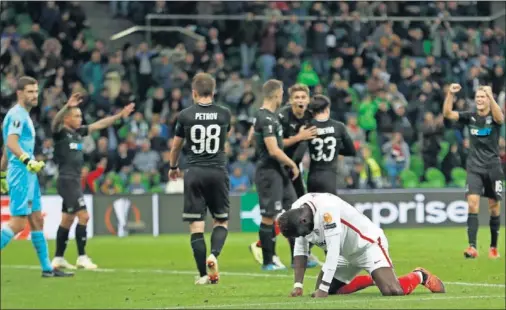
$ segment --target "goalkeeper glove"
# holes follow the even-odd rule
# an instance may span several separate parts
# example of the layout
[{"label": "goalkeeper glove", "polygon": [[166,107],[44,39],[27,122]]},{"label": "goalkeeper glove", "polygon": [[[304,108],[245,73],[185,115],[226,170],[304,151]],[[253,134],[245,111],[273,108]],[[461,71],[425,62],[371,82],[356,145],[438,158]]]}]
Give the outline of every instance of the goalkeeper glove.
[{"label": "goalkeeper glove", "polygon": [[30,173],[37,173],[44,168],[45,164],[43,161],[38,161],[31,159],[29,155],[25,153],[21,155],[20,160],[26,165],[27,169]]},{"label": "goalkeeper glove", "polygon": [[6,178],[6,172],[4,171],[0,171],[0,193],[3,194],[7,194],[8,190],[8,186]]}]

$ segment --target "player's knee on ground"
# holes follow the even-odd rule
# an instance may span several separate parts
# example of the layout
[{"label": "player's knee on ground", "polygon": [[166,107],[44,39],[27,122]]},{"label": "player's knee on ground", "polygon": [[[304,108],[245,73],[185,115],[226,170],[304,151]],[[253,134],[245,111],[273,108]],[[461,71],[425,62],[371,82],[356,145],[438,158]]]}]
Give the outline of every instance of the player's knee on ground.
[{"label": "player's knee on ground", "polygon": [[198,220],[200,221],[194,221],[190,222],[189,227],[190,225],[190,232],[193,233],[203,233],[205,229],[205,223],[206,222]]},{"label": "player's knee on ground", "polygon": [[491,216],[499,216],[500,214],[500,205],[499,201],[494,201],[496,200],[489,199],[489,212]]},{"label": "player's knee on ground", "polygon": [[41,212],[34,212],[28,216],[28,220],[32,231],[39,231],[43,229],[44,220],[42,216]]},{"label": "player's knee on ground", "polygon": [[261,220],[261,224],[262,223],[266,225],[274,225],[274,221],[275,221],[273,217],[268,217],[262,216]]},{"label": "player's knee on ground", "polygon": [[75,218],[75,214],[63,213],[62,214],[62,218],[60,226],[64,227],[62,228],[70,229],[73,223]]},{"label": "player's knee on ground", "polygon": [[226,220],[214,219],[213,226],[213,227],[222,226],[226,228],[228,227],[228,220]]},{"label": "player's knee on ground", "polygon": [[79,224],[84,225],[86,225],[88,222],[90,217],[87,211],[84,210],[77,213],[77,215]]},{"label": "player's knee on ground", "polygon": [[480,196],[478,195],[468,195],[467,199],[468,205],[468,212],[471,213],[478,213],[479,211],[479,206]]},{"label": "player's knee on ground", "polygon": [[8,224],[14,234],[16,234],[20,232],[26,227],[27,221],[27,217],[25,216],[14,216],[13,218],[12,216]]}]

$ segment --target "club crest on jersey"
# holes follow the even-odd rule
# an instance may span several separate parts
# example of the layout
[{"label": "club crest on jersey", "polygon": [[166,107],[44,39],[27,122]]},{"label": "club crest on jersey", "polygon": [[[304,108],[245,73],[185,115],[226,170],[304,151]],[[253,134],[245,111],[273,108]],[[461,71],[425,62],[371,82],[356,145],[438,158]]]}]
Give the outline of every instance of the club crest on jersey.
[{"label": "club crest on jersey", "polygon": [[489,115],[486,119],[486,124],[491,124],[492,122],[492,117],[490,116]]},{"label": "club crest on jersey", "polygon": [[331,213],[325,213],[323,216],[323,218],[324,222],[328,224],[332,223],[333,218],[332,217],[330,214]]}]

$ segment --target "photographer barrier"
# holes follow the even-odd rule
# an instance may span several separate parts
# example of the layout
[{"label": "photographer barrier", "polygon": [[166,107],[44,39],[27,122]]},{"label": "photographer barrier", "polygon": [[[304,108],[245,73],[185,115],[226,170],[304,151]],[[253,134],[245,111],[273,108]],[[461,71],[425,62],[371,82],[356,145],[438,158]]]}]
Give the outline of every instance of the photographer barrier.
[{"label": "photographer barrier", "polygon": [[[440,226],[465,226],[467,219],[467,204],[464,191],[455,189],[441,190],[422,190],[381,190],[357,192],[344,191],[337,194],[368,217],[376,224],[383,228],[404,228]],[[241,200],[241,219],[242,231],[249,232],[254,232],[258,231],[261,219],[257,193],[246,193]],[[481,198],[480,205],[479,222],[487,225],[489,221],[488,204],[488,199]],[[501,216],[501,224],[505,225],[504,216]]]}]

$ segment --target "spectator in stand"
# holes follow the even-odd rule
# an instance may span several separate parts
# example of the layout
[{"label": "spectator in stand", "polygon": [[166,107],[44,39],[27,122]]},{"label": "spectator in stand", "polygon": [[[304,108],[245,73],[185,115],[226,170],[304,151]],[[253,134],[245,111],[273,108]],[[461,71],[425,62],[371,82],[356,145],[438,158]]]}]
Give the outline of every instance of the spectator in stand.
[{"label": "spectator in stand", "polygon": [[123,167],[132,165],[133,159],[135,155],[135,151],[129,150],[126,143],[120,143],[118,146],[116,154],[113,157],[114,171],[118,172],[123,169]]},{"label": "spectator in stand", "polygon": [[103,82],[104,80],[104,76],[103,67],[101,63],[101,56],[99,50],[94,50],[91,56],[91,60],[85,64],[83,68],[82,67],[81,77],[91,95],[95,95],[99,93],[102,89]]},{"label": "spectator in stand", "polygon": [[347,131],[354,144],[356,150],[358,150],[365,144],[366,140],[365,134],[362,128],[359,127],[357,123],[357,118],[355,114],[348,114],[347,117],[347,121],[346,128],[347,126]]},{"label": "spectator in stand", "polygon": [[141,149],[137,152],[133,160],[133,164],[136,170],[147,173],[156,174],[160,165],[160,158],[159,154],[155,151],[151,149],[151,145],[149,140],[144,140],[141,145]]},{"label": "spectator in stand", "polygon": [[222,87],[220,93],[223,99],[222,100],[227,106],[231,108],[231,110],[236,110],[238,105],[242,98],[245,91],[244,81],[240,79],[239,72],[232,72],[229,77],[225,82]]},{"label": "spectator in stand", "polygon": [[254,14],[250,12],[248,12],[245,20],[241,22],[241,25],[238,32],[238,38],[241,42],[240,46],[241,56],[241,72],[242,76],[247,78],[251,77],[251,68],[255,61],[256,54],[258,46],[258,42],[260,29],[258,23],[253,20]]},{"label": "spectator in stand", "polygon": [[132,176],[130,185],[128,187],[128,193],[135,194],[133,195],[140,194],[144,194],[148,191],[147,190],[144,184],[142,184],[142,175],[139,173],[134,173]]},{"label": "spectator in stand", "polygon": [[409,169],[410,163],[410,150],[408,144],[404,142],[403,137],[401,132],[395,132],[392,136],[391,140],[387,142],[382,146],[382,150],[386,157],[385,164],[389,179],[391,187],[395,188],[399,187],[398,178],[400,174],[403,170]]},{"label": "spectator in stand", "polygon": [[232,192],[239,193],[245,192],[249,189],[250,185],[250,180],[247,175],[245,175],[240,167],[235,167],[233,170],[232,174],[230,177],[230,189]]},{"label": "spectator in stand", "polygon": [[463,165],[460,152],[459,153],[458,145],[459,144],[455,143],[451,145],[450,150],[443,160],[441,164],[441,170],[445,176],[447,183],[449,183],[452,181],[451,172],[454,168],[459,167],[463,167]]},{"label": "spectator in stand", "polygon": [[434,167],[438,168],[437,156],[440,150],[440,144],[444,130],[444,119],[442,114],[435,118],[432,112],[426,112],[424,122],[421,128],[423,145],[422,146],[422,155],[424,163],[425,168]]},{"label": "spectator in stand", "polygon": [[156,114],[163,118],[167,117],[169,110],[169,104],[165,96],[165,90],[161,87],[157,87],[154,92],[152,96],[146,100],[145,106],[144,115],[147,121],[151,121],[152,117]]},{"label": "spectator in stand", "polygon": [[136,57],[138,69],[138,74],[137,78],[139,87],[139,96],[141,101],[144,101],[146,98],[146,94],[152,81],[151,77],[153,72],[152,63],[153,58],[157,56],[159,52],[152,50],[150,51],[147,43],[144,42],[139,45],[139,48],[136,54]]},{"label": "spectator in stand", "polygon": [[364,146],[361,151],[362,156],[364,161],[364,164],[360,173],[359,188],[364,189],[379,189],[383,187],[381,169],[379,165],[376,160],[372,157],[371,150],[366,146]]},{"label": "spectator in stand", "polygon": [[114,178],[112,174],[108,173],[110,174],[107,174],[101,186],[100,187],[100,191],[102,194],[109,195],[121,194],[122,191],[120,185],[114,182]]}]

